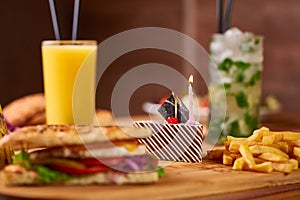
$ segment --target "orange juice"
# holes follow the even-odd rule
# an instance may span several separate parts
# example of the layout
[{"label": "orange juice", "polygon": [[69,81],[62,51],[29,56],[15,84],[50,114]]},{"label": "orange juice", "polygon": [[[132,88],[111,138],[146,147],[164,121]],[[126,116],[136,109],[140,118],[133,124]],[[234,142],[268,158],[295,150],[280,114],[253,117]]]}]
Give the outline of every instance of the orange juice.
[{"label": "orange juice", "polygon": [[43,72],[44,78],[44,86],[46,102],[46,114],[47,124],[93,124],[93,116],[95,108],[95,82],[96,60],[97,50],[96,41],[43,41],[42,46]]}]

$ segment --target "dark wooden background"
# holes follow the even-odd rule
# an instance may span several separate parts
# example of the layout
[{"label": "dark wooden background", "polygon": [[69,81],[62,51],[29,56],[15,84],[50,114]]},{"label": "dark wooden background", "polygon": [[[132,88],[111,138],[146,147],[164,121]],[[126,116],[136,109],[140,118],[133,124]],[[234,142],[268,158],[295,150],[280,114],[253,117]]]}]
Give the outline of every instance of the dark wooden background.
[{"label": "dark wooden background", "polygon": [[[236,26],[245,31],[249,31],[265,36],[264,51],[263,96],[272,95],[276,96],[282,104],[283,109],[291,111],[300,111],[300,96],[299,92],[300,82],[300,38],[299,34],[300,28],[300,0],[236,0],[234,6],[232,26]],[[86,0],[82,0],[78,35],[78,39],[95,39],[100,42],[119,32],[134,28],[151,26],[169,28],[186,34],[198,41],[207,50],[211,34],[216,33],[215,0]],[[32,0],[28,1],[18,0],[0,0],[0,36],[1,40],[0,57],[1,74],[0,79],[0,103],[4,106],[13,100],[24,95],[43,91],[42,67],[40,47],[41,41],[54,38],[49,9],[48,0]],[[183,72],[186,71],[184,61],[171,53],[154,50],[141,50],[124,55],[116,60],[109,68],[98,86],[102,93],[97,93],[97,106],[110,109],[110,97],[114,84],[125,72],[137,65],[153,62],[162,63],[173,67]],[[143,102],[159,98],[166,94],[167,90],[161,87],[153,86],[145,86],[136,91],[132,97],[131,112],[135,114],[141,113],[141,106]],[[58,16],[63,39],[70,39],[71,33],[73,0],[56,0]],[[202,94],[206,92],[206,87],[200,84],[195,87],[197,93]]]}]

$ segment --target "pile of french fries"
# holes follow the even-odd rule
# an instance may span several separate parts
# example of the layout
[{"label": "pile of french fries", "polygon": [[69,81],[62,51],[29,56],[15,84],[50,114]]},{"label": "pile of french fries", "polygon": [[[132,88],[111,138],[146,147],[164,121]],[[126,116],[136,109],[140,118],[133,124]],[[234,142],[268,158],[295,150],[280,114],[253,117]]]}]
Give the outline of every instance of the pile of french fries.
[{"label": "pile of french fries", "polygon": [[287,131],[283,132],[271,132],[267,127],[263,127],[259,129],[254,131],[252,135],[247,138],[236,138],[231,136],[227,136],[227,140],[224,144],[225,146],[225,150],[223,153],[223,164],[233,166],[232,168],[235,170],[250,170],[260,172],[269,172],[276,171],[286,173],[290,173],[294,170],[297,170],[300,160],[300,133]]}]

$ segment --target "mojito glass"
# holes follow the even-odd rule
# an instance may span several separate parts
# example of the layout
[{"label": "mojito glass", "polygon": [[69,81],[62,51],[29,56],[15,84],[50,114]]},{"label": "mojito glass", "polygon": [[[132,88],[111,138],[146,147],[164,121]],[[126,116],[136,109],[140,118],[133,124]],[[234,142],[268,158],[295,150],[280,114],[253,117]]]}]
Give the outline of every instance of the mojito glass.
[{"label": "mojito glass", "polygon": [[[223,116],[219,111],[218,107],[223,106],[226,102],[226,115],[225,120],[219,120],[217,117],[210,121],[211,130],[214,130],[213,126],[222,128],[221,135],[219,141],[221,143],[226,140],[226,136],[247,137],[252,134],[253,130],[257,128],[259,123],[259,113],[261,94],[261,88],[263,64],[263,37],[247,32],[241,32],[238,28],[234,28],[227,31],[223,34],[214,34],[210,46],[210,51],[212,62],[209,67],[210,75],[210,83],[209,87],[211,100],[210,103],[213,104],[211,112],[214,112],[215,116]],[[225,88],[226,100],[218,97]],[[222,80],[216,75],[219,73],[221,74]]]}]

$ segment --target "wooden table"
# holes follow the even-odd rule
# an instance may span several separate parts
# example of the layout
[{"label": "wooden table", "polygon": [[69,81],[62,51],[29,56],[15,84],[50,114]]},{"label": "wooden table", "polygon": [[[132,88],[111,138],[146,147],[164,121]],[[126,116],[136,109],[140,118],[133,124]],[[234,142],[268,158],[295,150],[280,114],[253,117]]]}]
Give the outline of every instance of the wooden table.
[{"label": "wooden table", "polygon": [[[173,163],[165,168],[166,175],[157,183],[149,185],[113,186],[80,186],[60,187],[56,186],[38,187],[7,187],[0,184],[0,194],[4,197],[11,199],[17,198],[56,199],[144,199],[149,199],[153,200],[158,199],[247,199],[251,198],[258,199],[298,199],[300,195],[300,170],[295,171],[287,175],[278,172],[266,173],[261,173],[245,171],[234,171],[230,167],[222,165],[216,161],[204,160],[203,163],[194,164],[190,163]],[[300,130],[300,113],[278,113],[262,120],[262,124],[273,130]]]}]

